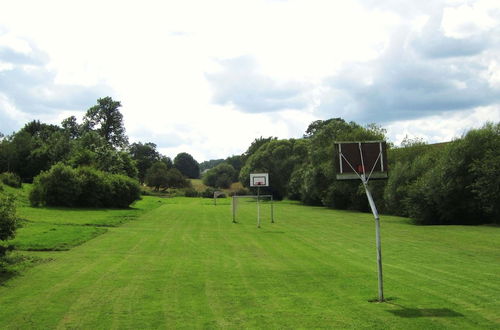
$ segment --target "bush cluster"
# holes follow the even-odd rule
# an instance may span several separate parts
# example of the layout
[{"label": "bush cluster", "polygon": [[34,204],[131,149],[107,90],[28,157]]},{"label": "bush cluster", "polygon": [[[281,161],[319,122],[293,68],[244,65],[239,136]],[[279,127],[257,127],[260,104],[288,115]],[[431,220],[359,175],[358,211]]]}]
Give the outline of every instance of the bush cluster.
[{"label": "bush cluster", "polygon": [[17,174],[10,172],[5,172],[0,174],[0,180],[3,184],[16,188],[20,188],[22,184],[21,182],[21,178]]},{"label": "bush cluster", "polygon": [[237,173],[233,166],[224,162],[211,169],[206,172],[203,177],[203,182],[205,185],[217,188],[229,188],[231,184],[237,180]]},{"label": "bush cluster", "polygon": [[[14,237],[17,226],[17,220],[15,202],[15,197],[8,195],[0,194],[0,240],[6,240],[10,239]],[[4,255],[6,251],[5,247],[0,246],[0,256]]]},{"label": "bush cluster", "polygon": [[[401,209],[420,224],[469,224],[500,223],[500,157],[500,125],[489,124],[482,128],[469,131],[463,138],[454,141],[443,147],[435,158],[425,154],[419,157],[411,164],[406,164],[411,168],[418,168],[415,173],[408,184],[400,186],[405,190],[406,197],[402,201]],[[423,170],[419,164],[422,160],[426,165]]]},{"label": "bush cluster", "polygon": [[55,165],[48,171],[44,171],[35,178],[33,188],[30,194],[30,203],[34,206],[42,205],[53,206],[82,207],[109,207],[126,208],[133,202],[139,199],[141,190],[137,181],[127,176],[100,171],[90,167],[80,167],[75,169],[60,163]]},{"label": "bush cluster", "polygon": [[185,197],[198,197],[201,195],[193,188],[187,188],[184,193]]}]

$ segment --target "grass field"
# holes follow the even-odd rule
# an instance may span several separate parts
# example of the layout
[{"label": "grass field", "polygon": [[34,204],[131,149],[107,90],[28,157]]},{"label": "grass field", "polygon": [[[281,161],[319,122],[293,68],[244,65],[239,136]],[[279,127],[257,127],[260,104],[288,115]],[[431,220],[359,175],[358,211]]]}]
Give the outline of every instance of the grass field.
[{"label": "grass field", "polygon": [[[275,224],[269,223],[268,204],[262,206],[262,228],[257,229],[255,203],[241,204],[236,225],[232,223],[229,199],[220,200],[215,207],[211,200],[179,198],[162,199],[147,197],[129,210],[81,210],[20,208],[20,213],[32,223],[51,226],[60,222],[64,226],[104,229],[105,233],[67,251],[40,251],[23,253],[45,260],[0,285],[0,329],[46,328],[113,329],[166,328],[355,328],[433,329],[500,328],[500,228],[485,226],[470,227],[458,226],[413,226],[404,218],[381,216],[386,303],[368,302],[377,297],[377,280],[373,220],[371,215],[309,207],[287,202],[275,203]],[[128,216],[127,222],[112,219]]]}]

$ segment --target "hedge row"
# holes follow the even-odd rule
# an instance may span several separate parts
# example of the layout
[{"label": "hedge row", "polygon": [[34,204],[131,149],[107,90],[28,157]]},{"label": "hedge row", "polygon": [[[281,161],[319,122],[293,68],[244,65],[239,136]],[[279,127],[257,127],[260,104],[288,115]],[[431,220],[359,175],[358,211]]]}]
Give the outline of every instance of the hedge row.
[{"label": "hedge row", "polygon": [[0,182],[1,182],[6,185],[16,188],[20,188],[22,184],[21,182],[21,178],[17,174],[10,172],[5,172],[0,174]]},{"label": "hedge row", "polygon": [[140,188],[137,181],[126,176],[103,172],[90,167],[80,167],[75,169],[60,163],[55,165],[48,171],[44,171],[35,178],[33,188],[30,194],[30,201],[33,206],[45,205],[50,206],[85,207],[109,207],[126,208],[132,203],[140,198]]}]

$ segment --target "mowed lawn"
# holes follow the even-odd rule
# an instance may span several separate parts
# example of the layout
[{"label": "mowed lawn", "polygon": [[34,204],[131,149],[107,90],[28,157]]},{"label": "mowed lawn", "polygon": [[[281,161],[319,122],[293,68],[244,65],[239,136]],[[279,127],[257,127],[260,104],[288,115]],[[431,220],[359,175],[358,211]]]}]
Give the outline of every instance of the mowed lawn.
[{"label": "mowed lawn", "polygon": [[[381,215],[383,257],[386,303],[369,302],[377,297],[377,282],[374,223],[371,214],[337,211],[283,202],[275,204],[275,224],[269,222],[269,203],[262,206],[262,228],[256,229],[256,203],[241,203],[236,224],[232,223],[229,199],[220,200],[216,207],[210,199],[171,198],[158,201],[146,198],[148,209],[119,226],[106,227],[107,232],[67,251],[29,252],[46,260],[0,285],[0,329],[57,328],[97,329],[190,328],[358,328],[384,329],[500,328],[500,228],[488,226],[415,226],[402,218]],[[45,211],[59,213],[59,217],[64,220],[66,209]]]}]

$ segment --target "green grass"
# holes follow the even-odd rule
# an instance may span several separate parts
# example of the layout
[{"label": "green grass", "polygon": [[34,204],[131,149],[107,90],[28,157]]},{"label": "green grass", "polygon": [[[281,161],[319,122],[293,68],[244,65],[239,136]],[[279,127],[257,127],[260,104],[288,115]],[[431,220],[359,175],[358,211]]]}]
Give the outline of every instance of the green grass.
[{"label": "green grass", "polygon": [[[38,264],[0,286],[0,329],[32,328],[127,329],[160,328],[302,328],[439,329],[500,328],[500,280],[500,227],[443,226],[427,227],[411,225],[407,219],[381,215],[386,303],[370,303],[377,295],[377,279],[373,220],[370,214],[337,211],[282,202],[275,204],[275,224],[269,222],[268,204],[262,204],[262,228],[256,229],[255,203],[241,203],[236,224],[231,223],[229,199],[220,200],[215,207],[210,199],[172,198],[158,202],[150,199],[136,218],[117,227],[107,227],[108,232],[68,251],[52,252],[26,252],[52,261]],[[56,218],[67,219],[68,210],[52,209]],[[44,216],[40,216],[39,223],[45,223]],[[110,217],[118,210],[109,210]]]},{"label": "green grass", "polygon": [[8,243],[14,246],[16,250],[37,251],[52,250],[57,251],[68,250],[72,247],[79,245],[101,234],[105,233],[107,229],[101,227],[60,225],[43,223],[25,223],[24,226],[18,229],[15,238]]},{"label": "green grass", "polygon": [[102,209],[51,207],[31,207],[27,198],[32,185],[25,184],[22,189],[17,189],[6,187],[5,192],[15,195],[17,200],[17,214],[21,221],[21,227],[17,229],[16,238],[5,243],[14,246],[17,250],[38,251],[54,250],[55,251],[66,250],[83,243],[107,231],[106,227],[117,226],[134,219],[144,212],[161,205],[163,199],[147,196],[126,209]]}]

